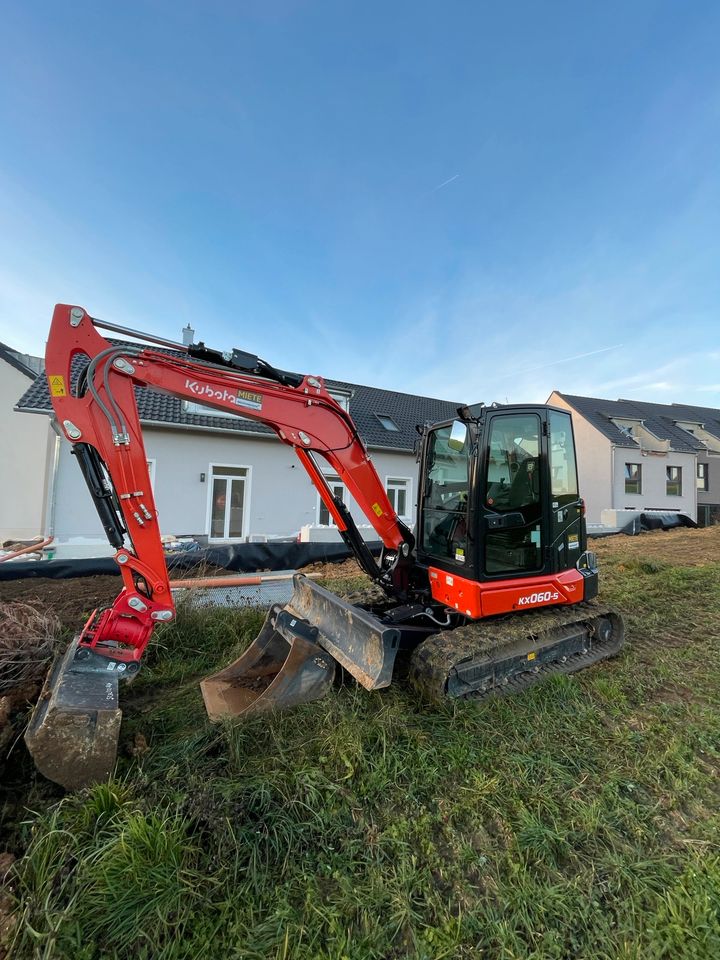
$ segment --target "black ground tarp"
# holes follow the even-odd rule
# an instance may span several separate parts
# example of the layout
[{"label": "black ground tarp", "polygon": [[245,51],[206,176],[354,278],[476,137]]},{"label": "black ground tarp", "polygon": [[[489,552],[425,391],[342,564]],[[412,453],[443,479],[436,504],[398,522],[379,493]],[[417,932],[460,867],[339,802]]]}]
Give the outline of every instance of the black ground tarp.
[{"label": "black ground tarp", "polygon": [[697,528],[698,524],[685,514],[672,511],[655,511],[651,512],[641,512],[639,515],[633,512],[627,522],[622,526],[612,529],[604,529],[592,528],[588,530],[588,537],[599,538],[621,534],[632,536],[645,532],[657,530],[668,530],[682,527]]},{"label": "black ground tarp", "polygon": [[645,512],[641,513],[641,522],[643,530],[671,529],[684,526],[685,527],[697,528],[697,523],[691,519],[688,515],[672,511],[655,511],[651,513]]},{"label": "black ground tarp", "polygon": [[[203,564],[221,567],[234,572],[248,572],[299,569],[312,563],[340,561],[350,556],[351,552],[344,543],[318,543],[273,542],[237,544],[202,549],[165,556],[169,570],[178,571],[192,569]],[[112,557],[35,561],[13,561],[0,564],[0,581],[30,578],[64,579],[68,578],[120,574],[119,567]],[[374,554],[378,555],[382,546],[379,542],[371,542],[367,544]]]}]

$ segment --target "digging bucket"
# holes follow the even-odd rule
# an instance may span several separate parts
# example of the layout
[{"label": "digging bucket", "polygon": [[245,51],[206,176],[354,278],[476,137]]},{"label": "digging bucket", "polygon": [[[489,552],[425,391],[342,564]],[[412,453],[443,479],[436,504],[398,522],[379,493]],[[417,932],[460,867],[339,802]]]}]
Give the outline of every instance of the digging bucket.
[{"label": "digging bucket", "polygon": [[201,687],[207,711],[211,719],[287,708],[324,697],[333,682],[336,660],[367,689],[389,686],[399,641],[399,630],[385,626],[371,614],[347,603],[302,575],[295,575],[293,596],[285,607],[274,606],[269,613],[259,635],[243,655],[227,667],[202,681]]},{"label": "digging bucket", "polygon": [[122,713],[118,706],[118,677],[125,669],[125,665],[98,656],[79,647],[77,637],[63,656],[56,659],[49,672],[25,734],[25,741],[37,768],[44,776],[71,791],[108,779],[114,767]]}]

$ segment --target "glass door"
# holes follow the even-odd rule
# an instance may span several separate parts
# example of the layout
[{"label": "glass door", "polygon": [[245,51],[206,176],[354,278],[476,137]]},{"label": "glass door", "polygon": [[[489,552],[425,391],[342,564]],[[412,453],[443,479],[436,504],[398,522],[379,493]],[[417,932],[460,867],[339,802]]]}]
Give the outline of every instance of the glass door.
[{"label": "glass door", "polygon": [[461,450],[451,442],[452,424],[431,431],[428,438],[424,468],[422,512],[419,549],[430,558],[452,565],[465,565],[470,563],[468,530],[469,522],[470,460],[470,443],[465,443]]},{"label": "glass door", "polygon": [[543,566],[541,451],[541,420],[537,414],[529,413],[498,414],[491,419],[488,429],[484,491],[482,500],[484,533],[484,555],[485,573],[492,575],[511,575],[539,571]]},{"label": "glass door", "polygon": [[212,468],[210,527],[209,538],[213,540],[241,539],[244,534],[245,498],[247,468],[218,466]]}]

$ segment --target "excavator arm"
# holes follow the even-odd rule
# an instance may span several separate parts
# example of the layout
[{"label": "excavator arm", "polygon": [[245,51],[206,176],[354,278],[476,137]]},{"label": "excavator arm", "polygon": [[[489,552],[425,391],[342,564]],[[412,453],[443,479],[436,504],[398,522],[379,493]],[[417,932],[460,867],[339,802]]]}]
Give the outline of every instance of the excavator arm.
[{"label": "excavator arm", "polygon": [[[174,610],[135,396],[135,387],[147,387],[269,425],[282,442],[292,447],[312,480],[340,532],[365,571],[392,595],[403,596],[413,544],[412,534],[398,518],[349,414],[331,397],[320,378],[279,371],[253,355],[236,351],[229,357],[201,346],[172,345],[173,353],[146,346],[112,343],[97,331],[103,325],[77,306],[59,305],[55,308],[46,351],[46,369],[56,418],[65,437],[71,443],[120,567],[124,587],[111,608],[94,612],[82,633],[78,645],[126,664],[139,661],[157,623],[173,620]],[[383,542],[383,562],[376,564],[344,503],[334,497],[314,456],[319,454],[340,477]]]},{"label": "excavator arm", "polygon": [[[281,371],[253,355],[237,350],[228,355],[199,346],[186,346],[93,319],[79,306],[59,305],[55,308],[46,351],[46,372],[59,428],[72,446],[120,568],[124,587],[111,607],[94,611],[63,657],[53,664],[24,738],[41,773],[71,789],[107,778],[115,762],[122,712],[119,706],[119,682],[134,677],[156,625],[174,619],[175,611],[163,550],[135,394],[136,388],[149,388],[269,425],[283,443],[293,447],[343,537],[366,572],[394,599],[404,602],[413,561],[414,536],[397,517],[350,415],[331,397],[320,378]],[[284,608],[273,606],[258,637],[238,660],[200,683],[207,710],[212,719],[260,710],[278,709],[324,696],[332,684],[338,662],[368,689],[389,685],[400,634],[370,614],[347,603],[306,578],[296,574],[293,597]],[[321,456],[342,479],[383,543],[379,565],[364,542],[345,504],[333,496],[315,457]],[[146,340],[146,344],[113,343],[99,333],[100,328]]]}]

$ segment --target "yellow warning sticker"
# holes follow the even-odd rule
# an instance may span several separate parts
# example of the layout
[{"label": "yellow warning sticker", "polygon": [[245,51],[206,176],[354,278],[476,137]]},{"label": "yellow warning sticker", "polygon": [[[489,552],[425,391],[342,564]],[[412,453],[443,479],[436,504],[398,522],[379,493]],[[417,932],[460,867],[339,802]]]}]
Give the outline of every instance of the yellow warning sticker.
[{"label": "yellow warning sticker", "polygon": [[65,385],[64,377],[60,375],[53,376],[48,376],[51,394],[53,396],[63,397],[67,395]]},{"label": "yellow warning sticker", "polygon": [[532,652],[528,654],[527,659],[529,661],[535,660],[537,655],[536,652]]},{"label": "yellow warning sticker", "polygon": [[372,504],[372,508],[378,517],[380,517],[383,515],[383,511],[379,504],[377,502]]}]

